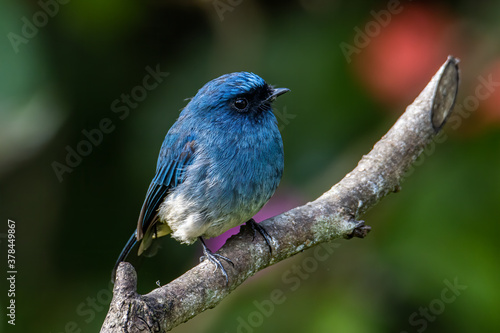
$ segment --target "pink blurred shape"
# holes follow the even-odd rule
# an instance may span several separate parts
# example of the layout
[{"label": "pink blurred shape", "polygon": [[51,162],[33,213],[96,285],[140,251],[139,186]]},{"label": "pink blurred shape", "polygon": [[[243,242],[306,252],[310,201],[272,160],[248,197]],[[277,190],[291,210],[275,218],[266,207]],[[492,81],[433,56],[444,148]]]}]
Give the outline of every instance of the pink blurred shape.
[{"label": "pink blurred shape", "polygon": [[[303,200],[298,193],[285,187],[280,187],[273,197],[270,200],[254,217],[256,222],[260,222],[266,219],[280,214],[293,208],[294,208],[303,203]],[[206,243],[210,250],[214,252],[224,245],[227,239],[233,235],[237,234],[241,228],[239,226],[229,230],[218,237],[206,240]]]}]

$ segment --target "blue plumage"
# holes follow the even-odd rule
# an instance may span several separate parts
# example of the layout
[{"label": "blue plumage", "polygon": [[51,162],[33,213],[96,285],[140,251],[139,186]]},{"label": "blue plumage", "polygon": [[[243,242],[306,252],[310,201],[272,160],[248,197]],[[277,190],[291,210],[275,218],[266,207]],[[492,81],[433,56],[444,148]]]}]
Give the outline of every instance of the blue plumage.
[{"label": "blue plumage", "polygon": [[[253,73],[239,72],[224,75],[205,84],[189,102],[167,134],[160,150],[155,175],[150,185],[140,214],[136,231],[123,250],[117,263],[124,260],[136,242],[140,242],[139,255],[150,246],[153,239],[169,234],[180,242],[190,244],[200,237],[215,237],[229,229],[250,220],[272,196],[280,181],[284,167],[282,138],[271,105],[275,98],[289,90],[269,86],[263,79]],[[224,271],[219,261],[203,246],[209,259]]]}]

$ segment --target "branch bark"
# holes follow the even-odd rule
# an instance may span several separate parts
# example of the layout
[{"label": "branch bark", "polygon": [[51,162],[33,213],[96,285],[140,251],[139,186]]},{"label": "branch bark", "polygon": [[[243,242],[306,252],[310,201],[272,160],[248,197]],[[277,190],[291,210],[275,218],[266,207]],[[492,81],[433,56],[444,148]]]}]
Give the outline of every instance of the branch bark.
[{"label": "branch bark", "polygon": [[257,238],[254,242],[251,228],[242,226],[240,233],[230,238],[218,253],[228,257],[234,262],[234,267],[225,265],[229,278],[228,285],[220,272],[214,273],[212,264],[205,260],[175,280],[144,295],[136,293],[137,279],[135,270],[129,263],[123,262],[118,267],[112,303],[100,332],[165,332],[188,320],[205,310],[214,307],[233,290],[256,272],[318,244],[340,238],[364,237],[371,228],[356,220],[386,195],[399,190],[399,185],[412,164],[443,127],[452,110],[457,94],[459,77],[458,60],[450,56],[420,94],[382,139],[377,142],[369,154],[363,156],[355,169],[348,174],[338,183],[316,200],[307,204],[261,222],[273,239],[273,250],[272,254],[262,238]]}]

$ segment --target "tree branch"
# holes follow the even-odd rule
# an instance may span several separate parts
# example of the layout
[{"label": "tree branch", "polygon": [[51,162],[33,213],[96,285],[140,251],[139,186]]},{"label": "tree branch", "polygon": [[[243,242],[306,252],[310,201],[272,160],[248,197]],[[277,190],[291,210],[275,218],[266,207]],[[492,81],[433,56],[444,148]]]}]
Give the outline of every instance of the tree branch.
[{"label": "tree branch", "polygon": [[188,320],[205,310],[214,307],[233,290],[256,272],[318,244],[340,238],[364,237],[371,228],[356,220],[388,193],[397,191],[405,174],[424,149],[440,131],[451,112],[457,94],[459,77],[457,59],[449,57],[427,86],[388,132],[358,164],[356,168],[348,174],[338,183],[316,200],[307,204],[261,222],[274,240],[272,254],[262,238],[253,239],[251,228],[244,226],[238,234],[230,238],[218,253],[228,257],[234,262],[234,267],[225,266],[229,277],[228,285],[220,272],[214,273],[212,263],[204,261],[173,281],[142,296],[136,293],[137,277],[134,268],[128,263],[121,263],[118,267],[113,299],[101,332],[165,332]]}]

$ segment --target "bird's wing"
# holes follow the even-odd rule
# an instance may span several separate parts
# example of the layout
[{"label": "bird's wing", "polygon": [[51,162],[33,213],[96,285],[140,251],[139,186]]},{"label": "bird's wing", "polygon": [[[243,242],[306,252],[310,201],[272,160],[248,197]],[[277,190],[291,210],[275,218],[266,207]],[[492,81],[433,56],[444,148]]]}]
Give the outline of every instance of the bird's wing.
[{"label": "bird's wing", "polygon": [[149,246],[153,238],[163,236],[169,233],[170,231],[167,225],[158,225],[158,210],[166,195],[183,181],[186,168],[192,163],[195,149],[195,138],[191,135],[173,135],[168,134],[162,146],[159,157],[155,176],[152,181],[149,187],[139,216],[137,230],[137,240],[144,238],[139,249],[139,255]]}]

